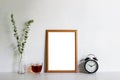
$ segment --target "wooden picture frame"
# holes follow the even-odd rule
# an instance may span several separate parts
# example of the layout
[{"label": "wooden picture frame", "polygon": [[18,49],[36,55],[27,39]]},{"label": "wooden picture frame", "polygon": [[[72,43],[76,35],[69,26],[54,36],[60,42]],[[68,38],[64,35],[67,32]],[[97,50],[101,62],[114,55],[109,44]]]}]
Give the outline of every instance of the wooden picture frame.
[{"label": "wooden picture frame", "polygon": [[77,30],[46,30],[46,72],[77,72]]}]

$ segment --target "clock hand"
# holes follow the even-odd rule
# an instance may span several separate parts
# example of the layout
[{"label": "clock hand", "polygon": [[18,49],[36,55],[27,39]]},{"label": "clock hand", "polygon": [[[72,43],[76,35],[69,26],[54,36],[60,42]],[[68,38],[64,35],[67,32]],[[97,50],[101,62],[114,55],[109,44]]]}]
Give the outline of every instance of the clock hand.
[{"label": "clock hand", "polygon": [[89,64],[88,64],[91,68],[93,66]]}]

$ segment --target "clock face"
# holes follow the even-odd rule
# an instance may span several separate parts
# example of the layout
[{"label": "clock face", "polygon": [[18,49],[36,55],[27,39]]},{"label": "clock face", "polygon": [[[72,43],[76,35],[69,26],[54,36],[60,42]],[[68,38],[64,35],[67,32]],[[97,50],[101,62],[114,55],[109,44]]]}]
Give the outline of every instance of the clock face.
[{"label": "clock face", "polygon": [[89,73],[93,73],[97,71],[98,69],[98,63],[96,61],[92,60],[87,60],[89,61],[86,61],[84,66],[85,70]]}]

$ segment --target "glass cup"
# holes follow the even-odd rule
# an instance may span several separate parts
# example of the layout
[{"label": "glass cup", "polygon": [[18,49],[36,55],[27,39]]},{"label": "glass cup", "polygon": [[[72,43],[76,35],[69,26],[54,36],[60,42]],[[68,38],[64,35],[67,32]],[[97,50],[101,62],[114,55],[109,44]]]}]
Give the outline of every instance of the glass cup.
[{"label": "glass cup", "polygon": [[34,63],[36,64],[31,64],[31,71],[35,73],[40,73],[42,70],[42,63]]}]

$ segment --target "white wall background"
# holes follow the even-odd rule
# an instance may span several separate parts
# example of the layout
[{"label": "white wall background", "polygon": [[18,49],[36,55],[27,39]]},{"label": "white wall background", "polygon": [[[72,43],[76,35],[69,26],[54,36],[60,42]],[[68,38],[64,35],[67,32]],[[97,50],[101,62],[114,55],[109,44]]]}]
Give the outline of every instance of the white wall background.
[{"label": "white wall background", "polygon": [[112,71],[120,71],[120,62],[119,64],[120,58],[120,4],[119,6],[120,2],[119,0],[0,0],[0,72],[12,72],[13,70],[14,55],[15,43],[15,39],[13,35],[12,28],[12,26],[10,22],[10,15],[12,12],[15,16],[16,22],[18,26],[19,30],[23,27],[24,22],[25,22],[30,19],[34,19],[35,22],[31,25],[31,29],[29,35],[29,36],[25,50],[25,57],[26,63],[31,63],[35,60],[37,62],[44,62],[45,46],[45,30],[48,29],[77,29],[78,31],[79,43],[78,41],[79,47],[79,52],[79,60],[84,56],[88,54],[88,53],[92,53],[96,55],[98,57],[99,61],[100,69],[99,67],[99,72]]}]

